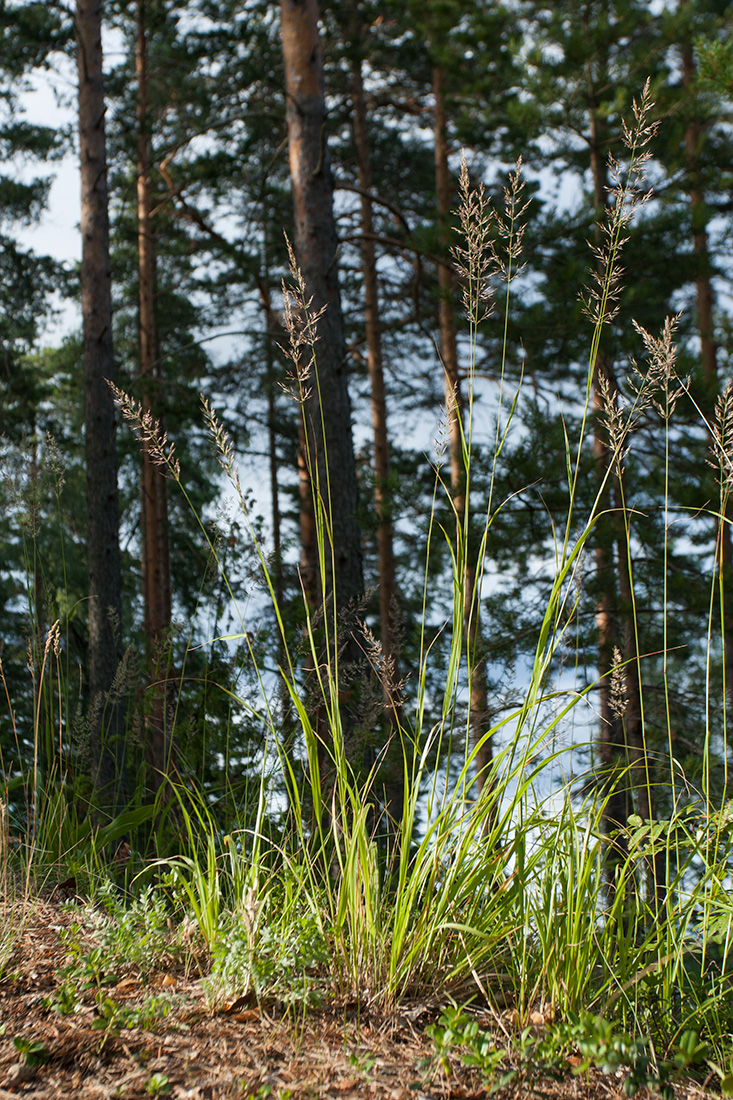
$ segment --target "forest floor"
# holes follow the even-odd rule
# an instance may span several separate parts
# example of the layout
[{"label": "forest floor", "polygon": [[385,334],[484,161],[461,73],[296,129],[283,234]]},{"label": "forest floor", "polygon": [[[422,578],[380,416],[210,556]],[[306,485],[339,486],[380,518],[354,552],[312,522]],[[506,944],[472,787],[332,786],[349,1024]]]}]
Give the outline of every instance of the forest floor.
[{"label": "forest floor", "polygon": [[[493,1094],[474,1069],[464,1067],[457,1055],[440,1064],[425,1029],[437,1012],[417,1004],[390,1018],[359,1013],[355,1006],[332,1007],[328,1012],[279,1013],[245,1001],[230,1003],[214,1014],[207,1008],[200,978],[167,968],[153,975],[126,975],[93,998],[85,995],[70,1003],[64,968],[68,963],[68,932],[74,924],[74,937],[84,935],[57,896],[0,909],[0,917],[12,943],[0,980],[0,1100],[72,1098],[76,1100],[133,1100],[164,1095],[176,1100],[218,1100],[222,1098],[297,1100],[312,1098],[395,1100],[446,1098],[481,1100]],[[499,1094],[509,1100],[535,1095],[554,1100],[612,1100],[622,1097],[623,1080],[594,1071],[573,1077],[570,1067],[560,1080],[521,1076]],[[697,1085],[675,1083],[676,1100],[699,1100],[707,1094]],[[144,1006],[156,992],[169,1011],[164,1016],[145,1018]],[[90,967],[88,991],[94,992],[94,966]],[[94,945],[90,942],[86,959],[94,961]]]}]

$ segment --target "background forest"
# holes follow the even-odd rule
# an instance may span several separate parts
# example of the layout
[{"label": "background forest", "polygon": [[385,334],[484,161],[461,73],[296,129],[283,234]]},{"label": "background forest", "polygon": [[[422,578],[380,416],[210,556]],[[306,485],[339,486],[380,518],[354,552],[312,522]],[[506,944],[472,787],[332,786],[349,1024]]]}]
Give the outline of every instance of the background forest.
[{"label": "background forest", "polygon": [[[732,396],[730,392],[733,60],[728,41],[731,5],[723,0],[524,0],[316,1],[218,0],[76,3],[4,3],[0,9],[0,369],[0,652],[5,705],[0,721],[3,846],[34,870],[124,859],[129,889],[156,859],[176,868],[167,901],[192,909],[214,961],[223,919],[237,922],[255,897],[265,926],[264,865],[309,898],[320,943],[337,944],[339,982],[391,1003],[421,987],[467,989],[518,1003],[613,1009],[628,1027],[655,1021],[668,1048],[692,1028],[726,1052],[730,928],[727,718],[733,682],[733,546],[730,523]],[[59,157],[80,158],[82,265],[65,265],[23,245],[19,232],[42,215]],[[24,114],[25,94],[41,72],[79,117],[73,133],[46,127]],[[78,332],[49,344],[53,314],[73,301],[82,319]],[[257,926],[248,918],[243,972],[222,982],[256,982]],[[102,25],[115,62],[101,58]]]}]

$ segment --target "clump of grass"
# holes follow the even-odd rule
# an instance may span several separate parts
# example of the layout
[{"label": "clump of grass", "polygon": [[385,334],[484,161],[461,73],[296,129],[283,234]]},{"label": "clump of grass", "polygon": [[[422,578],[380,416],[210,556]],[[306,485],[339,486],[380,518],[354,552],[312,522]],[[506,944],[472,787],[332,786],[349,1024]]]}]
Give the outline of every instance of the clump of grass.
[{"label": "clump of grass", "polygon": [[[472,672],[466,606],[480,605],[480,581],[494,517],[508,502],[495,503],[493,474],[475,563],[468,563],[468,499],[450,536],[439,530],[440,468],[435,471],[434,509],[426,555],[434,538],[446,537],[452,562],[454,603],[445,681],[437,715],[429,718],[428,687],[435,651],[425,632],[410,699],[394,717],[393,742],[401,747],[404,800],[388,844],[379,834],[379,767],[361,768],[350,757],[343,733],[337,613],[325,625],[333,634],[324,652],[316,623],[305,608],[304,647],[325,704],[325,723],[315,721],[298,655],[293,652],[268,561],[240,484],[231,439],[207,402],[203,414],[223,469],[241,506],[272,606],[283,658],[276,677],[259,669],[250,633],[241,625],[260,693],[257,701],[237,699],[261,734],[261,771],[257,797],[247,829],[220,821],[202,793],[171,783],[165,795],[180,832],[180,850],[149,865],[145,874],[162,874],[162,889],[119,907],[108,894],[107,950],[143,969],[171,947],[162,926],[170,911],[196,946],[210,1008],[246,995],[292,1007],[344,996],[386,1012],[413,997],[440,1003],[480,999],[498,1016],[509,1006],[523,1022],[534,1012],[565,1023],[583,1018],[601,1054],[611,1049],[649,1083],[664,1082],[632,1035],[648,1032],[659,1052],[690,1047],[684,1035],[696,1033],[721,1065],[730,1056],[733,907],[728,890],[733,820],[728,804],[714,805],[709,788],[677,798],[685,778],[672,770],[672,807],[667,821],[632,814],[609,830],[609,805],[617,788],[652,789],[644,740],[606,784],[590,793],[572,769],[580,747],[558,748],[555,737],[596,686],[562,696],[548,685],[558,652],[570,635],[579,597],[581,563],[603,509],[602,485],[587,516],[577,517],[581,452],[591,419],[593,378],[604,328],[615,310],[623,238],[640,199],[649,132],[647,89],[627,137],[632,164],[619,177],[607,234],[596,256],[585,410],[577,444],[567,443],[567,521],[556,542],[556,566],[522,703],[466,746],[461,760],[452,750]],[[460,250],[471,339],[470,370],[492,280],[506,280],[504,360],[510,290],[520,259],[522,201],[516,174],[509,190],[503,225],[505,254],[498,252],[484,195],[473,191],[464,165],[462,222],[468,239]],[[150,808],[136,808],[101,830],[67,801],[59,771],[39,787],[37,759],[30,780],[26,882],[35,863],[57,864],[79,849],[101,847],[145,822]],[[639,330],[650,360],[628,405],[601,385],[610,456],[606,479],[620,471],[641,413],[655,403],[668,430],[676,401],[686,385],[675,377],[674,321],[667,321],[659,338]],[[310,314],[302,276],[295,267],[286,297],[298,388],[306,383],[299,366],[307,360],[310,386],[317,386],[316,321]],[[154,421],[119,390],[115,393],[124,414],[176,485],[186,492],[176,455]],[[313,489],[323,591],[333,562],[327,495]],[[450,1029],[494,1070],[501,1060],[456,1013],[441,1024],[440,1044]],[[276,762],[289,807],[290,836],[272,829],[270,775]],[[711,432],[719,457],[721,485],[728,486],[729,399]],[[614,661],[612,693],[623,721],[629,668],[637,658],[619,652]],[[470,380],[467,425],[460,426],[467,498],[471,491],[473,384]],[[297,727],[297,754],[279,724],[275,695],[288,698]],[[494,438],[494,472],[519,402],[515,393]],[[8,854],[4,805],[0,801],[0,843],[6,899]],[[490,744],[493,758],[479,785],[476,765]],[[54,644],[50,634],[38,683],[39,694]],[[213,561],[219,562],[217,542],[201,521]],[[613,1022],[590,1026],[584,1011]],[[465,589],[468,575],[477,577],[473,592]],[[623,504],[627,551],[631,533]]]}]

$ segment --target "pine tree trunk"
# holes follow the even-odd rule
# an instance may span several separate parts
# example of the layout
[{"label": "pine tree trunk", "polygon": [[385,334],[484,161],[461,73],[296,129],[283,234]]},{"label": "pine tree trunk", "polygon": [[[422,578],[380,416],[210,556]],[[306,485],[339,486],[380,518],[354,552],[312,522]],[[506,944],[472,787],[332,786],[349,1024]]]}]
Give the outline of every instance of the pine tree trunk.
[{"label": "pine tree trunk", "polygon": [[[484,740],[487,728],[488,706],[485,655],[480,631],[476,565],[472,557],[466,511],[466,472],[464,468],[462,443],[465,409],[459,372],[457,335],[454,311],[456,284],[453,268],[447,259],[438,266],[440,340],[448,420],[448,444],[451,480],[451,490],[457,526],[463,533],[465,540],[465,560],[463,576],[465,633],[470,683],[470,725],[475,748],[479,746],[476,756],[477,781],[479,792],[483,787],[492,758],[491,741]],[[446,253],[450,245],[450,216],[453,203],[453,193],[449,168],[444,92],[444,73],[437,65],[433,71],[435,159],[438,226],[442,248]]]},{"label": "pine tree trunk", "polygon": [[[377,553],[378,563],[380,634],[383,662],[382,686],[386,713],[400,727],[400,703],[397,696],[399,679],[399,655],[398,638],[399,624],[390,482],[390,450],[387,426],[387,410],[382,356],[382,346],[372,203],[370,195],[372,185],[371,160],[361,62],[359,57],[353,64],[352,79],[353,125],[361,207],[361,259],[365,304],[365,324],[374,450],[374,498],[377,521]],[[393,823],[401,822],[404,798],[404,779],[401,743],[394,728],[391,735],[393,742],[387,752],[383,778],[387,815]]]},{"label": "pine tree trunk", "polygon": [[114,814],[124,799],[124,710],[121,687],[114,685],[121,659],[121,585],[115,408],[108,382],[114,377],[104,94],[101,32],[102,0],[76,0],[75,23],[79,85],[79,138],[81,185],[83,371],[87,481],[87,542],[89,589],[89,686],[91,705],[90,738],[92,778],[100,808]]},{"label": "pine tree trunk", "polygon": [[[316,368],[306,385],[311,389],[303,408],[300,480],[304,584],[317,590],[316,607],[322,605],[331,641],[329,654],[323,654],[334,670],[337,659],[341,673],[362,663],[358,639],[364,590],[360,538],[357,522],[357,486],[337,262],[337,238],[326,130],[326,109],[321,45],[318,29],[318,0],[280,0],[282,41],[286,83],[289,154],[295,218],[295,253],[304,279],[312,316],[324,310],[317,323]],[[331,533],[327,538],[325,576],[321,576],[315,534],[306,499],[313,493],[316,470],[321,500]],[[361,683],[358,675],[350,685],[350,703],[340,709],[348,751],[358,754],[359,749],[348,741],[358,725]],[[339,636],[338,659],[333,638]],[[330,733],[321,728],[324,741]]]},{"label": "pine tree trunk", "polygon": [[[699,122],[690,119],[685,126],[685,142],[688,189],[692,218],[694,248],[696,260],[696,304],[703,373],[709,395],[718,394],[720,390],[718,363],[718,351],[714,335],[714,319],[715,295],[712,280],[707,228],[708,220],[700,162],[701,141],[704,135]],[[716,557],[723,579],[723,604],[724,650],[726,693],[729,706],[733,706],[733,540],[731,533],[733,506],[729,504],[726,508],[725,519],[717,523],[716,546]],[[696,77],[696,67],[693,50],[688,41],[681,45],[683,69],[683,85],[689,92],[693,89]]]},{"label": "pine tree trunk", "polygon": [[[167,651],[171,621],[171,589],[168,526],[167,482],[163,472],[152,458],[148,446],[143,446],[141,475],[143,627],[149,647],[152,691],[150,698],[150,712],[146,717],[148,760],[151,769],[154,790],[159,788],[172,765],[172,751],[170,693],[168,686]],[[137,118],[137,197],[139,296],[139,326],[141,401],[144,413],[149,413],[163,425],[157,401],[161,384],[159,341],[155,311],[156,259],[151,214],[152,208],[151,143],[148,100],[146,1],[138,0],[136,36]]]}]

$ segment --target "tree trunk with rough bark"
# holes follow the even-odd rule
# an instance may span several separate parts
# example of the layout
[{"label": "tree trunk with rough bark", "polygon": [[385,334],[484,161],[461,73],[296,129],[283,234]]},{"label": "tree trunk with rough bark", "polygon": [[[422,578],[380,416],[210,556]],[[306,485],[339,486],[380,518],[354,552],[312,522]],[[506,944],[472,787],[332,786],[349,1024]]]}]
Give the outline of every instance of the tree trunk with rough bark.
[{"label": "tree trunk with rough bark", "polygon": [[115,408],[109,385],[114,376],[104,91],[101,31],[102,23],[102,0],[76,0],[75,27],[79,88],[79,144],[81,175],[81,215],[82,255],[81,278],[85,436],[87,476],[87,544],[89,587],[89,667],[91,766],[93,783],[100,808],[114,814],[124,798],[124,709],[121,687],[114,682],[121,662],[121,585]]},{"label": "tree trunk with rough bark", "polygon": [[[492,759],[491,740],[484,740],[488,721],[488,705],[485,657],[480,629],[476,563],[472,559],[469,534],[470,528],[466,515],[466,472],[464,466],[462,441],[465,418],[465,405],[461,387],[455,314],[456,277],[448,258],[438,266],[440,348],[444,373],[446,405],[448,420],[448,445],[452,495],[457,527],[463,534],[465,542],[465,560],[463,576],[464,600],[464,623],[470,684],[470,726],[475,747],[480,745],[476,757],[478,790],[482,790]],[[449,167],[445,102],[445,77],[441,68],[435,65],[433,73],[435,160],[438,228],[442,250],[447,253],[450,246],[450,217],[454,199]]]},{"label": "tree trunk with rough bark", "polygon": [[[321,659],[339,668],[339,690],[343,692],[341,716],[347,752],[359,754],[351,740],[361,717],[363,676],[354,671],[363,662],[359,636],[364,591],[360,535],[357,523],[357,485],[338,273],[336,228],[328,152],[322,51],[318,26],[319,14],[317,0],[280,0],[281,30],[286,85],[289,156],[295,220],[295,252],[310,303],[309,312],[316,321],[315,366],[305,384],[309,392],[304,401],[299,478],[301,495],[301,530],[305,593],[315,592],[315,608],[321,607],[329,641]],[[321,574],[315,532],[305,499],[319,493],[325,519],[325,572]],[[330,737],[321,720],[321,739]]]},{"label": "tree trunk with rough bark", "polygon": [[[171,621],[171,589],[168,523],[167,481],[163,471],[151,456],[149,445],[143,444],[141,479],[143,624],[149,650],[151,682],[150,713],[146,714],[147,748],[153,788],[158,789],[174,763],[172,756],[173,749],[167,651]],[[138,0],[136,13],[137,141],[137,205],[139,293],[139,370],[142,409],[163,424],[157,400],[162,382],[155,303],[156,285],[156,258],[152,219],[151,137],[148,98],[148,41],[145,0]]]}]

